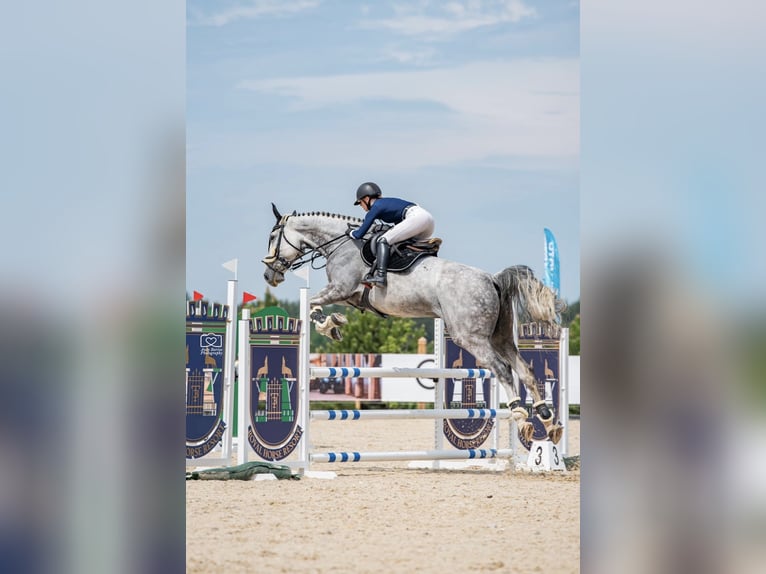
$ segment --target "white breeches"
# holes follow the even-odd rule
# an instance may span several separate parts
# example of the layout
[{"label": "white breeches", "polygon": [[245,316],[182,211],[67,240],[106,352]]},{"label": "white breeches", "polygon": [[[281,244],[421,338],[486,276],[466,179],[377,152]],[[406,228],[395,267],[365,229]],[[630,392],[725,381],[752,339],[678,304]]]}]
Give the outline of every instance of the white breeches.
[{"label": "white breeches", "polygon": [[386,232],[383,236],[390,246],[410,238],[425,239],[429,238],[433,233],[435,225],[434,220],[431,214],[420,206],[414,205],[408,209],[404,220]]}]

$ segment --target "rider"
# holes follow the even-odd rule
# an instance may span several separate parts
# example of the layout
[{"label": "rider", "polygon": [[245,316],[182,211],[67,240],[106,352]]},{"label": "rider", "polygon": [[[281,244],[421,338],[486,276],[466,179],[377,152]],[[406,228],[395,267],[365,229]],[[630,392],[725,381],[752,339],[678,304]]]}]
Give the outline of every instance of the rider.
[{"label": "rider", "polygon": [[360,227],[354,230],[349,230],[349,236],[356,240],[361,239],[376,219],[395,225],[378,239],[374,269],[365,277],[364,281],[373,285],[385,287],[387,268],[390,252],[390,246],[410,238],[425,239],[429,238],[434,230],[434,219],[430,213],[415,203],[401,199],[390,197],[382,197],[381,189],[375,182],[365,182],[357,188],[355,205],[360,205],[367,212],[363,222]]}]

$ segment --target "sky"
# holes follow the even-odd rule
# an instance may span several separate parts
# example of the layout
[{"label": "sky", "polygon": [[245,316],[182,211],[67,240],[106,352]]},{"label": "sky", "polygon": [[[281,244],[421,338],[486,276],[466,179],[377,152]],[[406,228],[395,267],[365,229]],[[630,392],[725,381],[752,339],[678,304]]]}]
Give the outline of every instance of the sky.
[{"label": "sky", "polygon": [[[261,296],[267,287],[263,275],[268,235],[274,223],[271,201],[283,212],[325,211],[362,217],[364,212],[353,204],[357,187],[366,180],[378,183],[385,194],[421,204],[435,216],[435,235],[443,239],[440,256],[494,273],[514,264],[527,264],[543,277],[544,228],[550,228],[557,240],[561,267],[561,295],[569,302],[579,299],[579,90],[579,4],[571,1],[368,2],[239,0],[213,3],[194,0],[187,2],[187,92],[186,292],[200,291],[207,299],[226,302],[226,281],[233,277],[221,264],[238,258],[238,289]],[[296,300],[303,281],[289,273],[287,281],[271,291],[280,299]],[[311,272],[311,293],[327,283],[324,270]]]}]

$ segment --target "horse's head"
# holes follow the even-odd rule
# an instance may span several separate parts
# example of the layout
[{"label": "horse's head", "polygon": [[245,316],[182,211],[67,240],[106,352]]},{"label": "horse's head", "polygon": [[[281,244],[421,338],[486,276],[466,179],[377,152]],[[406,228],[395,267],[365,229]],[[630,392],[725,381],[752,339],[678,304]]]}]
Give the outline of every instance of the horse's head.
[{"label": "horse's head", "polygon": [[269,236],[268,255],[262,260],[266,267],[264,278],[269,285],[276,286],[285,280],[285,271],[290,269],[293,262],[303,254],[301,247],[302,243],[301,237],[291,224],[290,217],[296,213],[283,216],[272,202],[272,209],[276,219],[276,223]]}]

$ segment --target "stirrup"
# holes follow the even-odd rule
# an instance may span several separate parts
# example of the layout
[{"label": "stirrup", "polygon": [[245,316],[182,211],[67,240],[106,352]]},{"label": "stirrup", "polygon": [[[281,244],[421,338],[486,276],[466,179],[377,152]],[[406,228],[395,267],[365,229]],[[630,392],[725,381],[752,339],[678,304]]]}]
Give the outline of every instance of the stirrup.
[{"label": "stirrup", "polygon": [[374,286],[378,286],[385,287],[387,284],[387,279],[386,275],[377,275],[372,277],[365,282],[372,284]]}]

